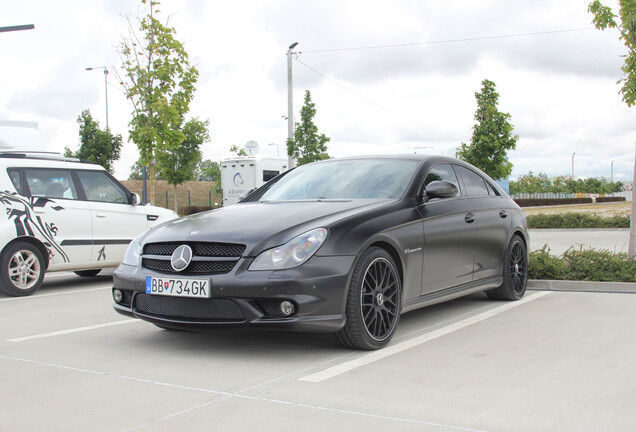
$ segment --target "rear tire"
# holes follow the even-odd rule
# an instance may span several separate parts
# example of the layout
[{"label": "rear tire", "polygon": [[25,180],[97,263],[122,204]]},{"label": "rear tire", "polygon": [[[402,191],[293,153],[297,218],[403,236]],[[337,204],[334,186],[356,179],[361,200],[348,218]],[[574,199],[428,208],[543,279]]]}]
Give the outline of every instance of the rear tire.
[{"label": "rear tire", "polygon": [[101,269],[90,269],[92,270],[87,270],[75,271],[74,273],[79,276],[82,277],[93,277],[97,275],[101,272]]},{"label": "rear tire", "polygon": [[45,272],[45,260],[40,250],[35,246],[27,242],[19,241],[12,244],[5,249],[0,256],[0,284],[2,289],[7,295],[16,297],[23,296],[29,296],[40,288]]},{"label": "rear tire", "polygon": [[392,258],[384,249],[377,247],[371,247],[364,252],[354,267],[347,297],[346,310],[346,324],[336,335],[339,342],[349,348],[364,350],[374,350],[386,346],[394,335],[401,314],[401,283],[395,262]]},{"label": "rear tire", "polygon": [[520,236],[514,235],[509,243],[506,254],[504,258],[503,278],[503,282],[501,286],[495,289],[486,292],[489,298],[495,300],[506,300],[515,301],[521,299],[525,293],[527,284],[528,266],[528,256],[525,244]]}]

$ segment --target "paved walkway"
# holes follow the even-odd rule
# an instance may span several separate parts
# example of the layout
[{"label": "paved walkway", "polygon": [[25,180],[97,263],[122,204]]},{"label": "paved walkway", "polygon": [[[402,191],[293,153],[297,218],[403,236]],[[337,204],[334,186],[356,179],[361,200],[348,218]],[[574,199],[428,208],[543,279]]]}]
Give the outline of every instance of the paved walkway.
[{"label": "paved walkway", "polygon": [[629,229],[529,229],[530,237],[530,250],[536,250],[541,249],[544,245],[548,246],[552,255],[561,255],[568,249],[572,247],[577,248],[581,247],[586,248],[604,249],[614,252],[627,252],[628,248],[629,234]]}]

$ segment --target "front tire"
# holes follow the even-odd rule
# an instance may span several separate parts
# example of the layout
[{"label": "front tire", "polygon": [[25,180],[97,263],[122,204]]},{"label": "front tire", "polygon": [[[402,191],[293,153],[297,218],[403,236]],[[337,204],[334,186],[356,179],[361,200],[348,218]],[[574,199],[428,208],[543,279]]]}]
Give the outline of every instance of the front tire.
[{"label": "front tire", "polygon": [[346,310],[346,324],[336,335],[340,343],[349,348],[364,350],[374,350],[386,346],[394,335],[401,314],[401,282],[394,259],[383,249],[378,247],[371,247],[364,252],[354,267],[347,297]]},{"label": "front tire", "polygon": [[45,260],[40,250],[35,246],[29,243],[20,241],[8,246],[2,253],[0,257],[0,282],[2,290],[8,295],[16,297],[23,296],[29,296],[40,288],[45,272]]},{"label": "front tire", "polygon": [[503,281],[502,285],[498,288],[487,292],[488,297],[495,300],[509,300],[513,301],[521,299],[525,293],[527,284],[528,266],[528,256],[525,244],[520,236],[514,235],[509,243],[506,254],[504,258]]}]

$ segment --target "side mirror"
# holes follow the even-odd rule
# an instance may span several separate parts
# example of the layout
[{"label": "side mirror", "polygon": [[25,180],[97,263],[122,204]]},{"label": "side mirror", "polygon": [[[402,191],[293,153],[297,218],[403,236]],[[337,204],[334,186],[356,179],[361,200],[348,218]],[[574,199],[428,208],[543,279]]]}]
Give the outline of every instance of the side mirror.
[{"label": "side mirror", "polygon": [[452,183],[445,181],[433,181],[426,186],[425,191],[423,195],[423,202],[425,202],[429,199],[434,198],[448,198],[456,196],[458,193],[458,188]]},{"label": "side mirror", "polygon": [[141,199],[138,193],[133,193],[132,200],[131,199],[132,203],[130,204],[135,205],[140,205],[141,203]]},{"label": "side mirror", "polygon": [[243,200],[245,198],[257,189],[255,188],[251,188],[246,190],[242,193],[240,195],[238,198],[239,201]]}]

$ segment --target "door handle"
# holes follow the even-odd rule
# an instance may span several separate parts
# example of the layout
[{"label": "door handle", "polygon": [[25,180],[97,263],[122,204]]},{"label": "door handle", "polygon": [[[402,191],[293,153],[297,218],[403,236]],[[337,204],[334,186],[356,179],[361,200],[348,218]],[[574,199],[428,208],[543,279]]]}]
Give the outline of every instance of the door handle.
[{"label": "door handle", "polygon": [[472,213],[467,213],[465,216],[465,220],[467,223],[471,223],[475,221],[475,217],[473,213],[471,212]]},{"label": "door handle", "polygon": [[508,214],[507,213],[505,210],[501,210],[499,213],[499,216],[502,218],[506,218]]},{"label": "door handle", "polygon": [[104,214],[97,213],[94,215],[98,218],[106,218],[106,215]]}]

